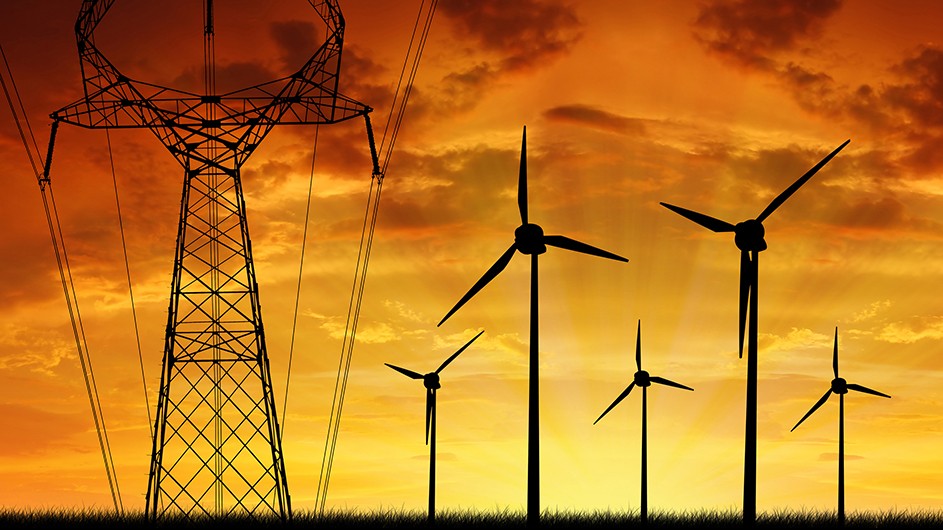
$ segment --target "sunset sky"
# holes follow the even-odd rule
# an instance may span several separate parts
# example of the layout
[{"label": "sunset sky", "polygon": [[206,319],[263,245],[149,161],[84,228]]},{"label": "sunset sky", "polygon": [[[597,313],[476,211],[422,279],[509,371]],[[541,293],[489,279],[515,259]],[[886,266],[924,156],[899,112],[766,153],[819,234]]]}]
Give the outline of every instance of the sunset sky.
[{"label": "sunset sky", "polygon": [[[651,510],[738,509],[741,505],[746,361],[737,358],[738,253],[731,234],[714,234],[659,206],[666,201],[735,223],[757,216],[779,192],[848,138],[851,143],[765,222],[769,247],[760,257],[758,509],[835,509],[838,400],[831,401],[793,433],[788,431],[830,385],[833,328],[839,327],[842,377],[892,395],[891,400],[855,393],[846,398],[846,494],[848,511],[943,508],[943,300],[943,7],[935,0],[702,0],[441,0],[385,184],[327,507],[341,509],[425,509],[429,450],[423,443],[423,387],[383,366],[387,362],[425,373],[481,330],[486,333],[443,372],[438,399],[438,507],[522,510],[525,500],[529,265],[522,256],[439,329],[436,323],[509,245],[518,222],[516,191],[522,126],[527,126],[531,219],[550,233],[563,234],[629,257],[628,265],[552,249],[540,259],[542,506],[560,510],[638,510],[640,396],[632,395],[595,427],[592,422],[632,379],[636,320],[641,319],[645,368],[696,389],[694,393],[656,386],[649,394],[649,501]],[[0,422],[0,508],[109,507],[111,502],[39,193],[6,105],[0,111]],[[57,141],[52,176],[125,506],[143,509],[151,445],[104,131],[62,126]],[[294,509],[312,509],[371,170],[362,120],[321,128],[284,445]],[[243,168],[249,222],[279,413],[282,407],[314,128],[277,127]],[[151,407],[156,401],[183,171],[150,132],[124,130],[111,133]],[[79,0],[10,0],[0,10],[0,38],[42,149],[48,137],[49,113],[82,97],[73,27]],[[199,91],[202,80],[201,2],[120,0],[101,25],[96,44],[132,79]],[[295,72],[320,43],[321,22],[305,0],[264,3],[220,0],[216,30],[219,88],[225,91]],[[382,131],[420,2],[341,0],[347,22],[340,91],[375,108],[373,126]]]}]

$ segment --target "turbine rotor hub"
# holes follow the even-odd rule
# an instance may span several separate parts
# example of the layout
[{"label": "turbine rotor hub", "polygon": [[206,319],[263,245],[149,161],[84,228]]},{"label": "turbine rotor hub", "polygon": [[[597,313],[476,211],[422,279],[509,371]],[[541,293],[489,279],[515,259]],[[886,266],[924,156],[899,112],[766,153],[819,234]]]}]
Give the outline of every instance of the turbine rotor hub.
[{"label": "turbine rotor hub", "polygon": [[519,226],[515,231],[515,242],[518,250],[523,254],[541,254],[546,252],[547,248],[543,241],[544,237],[543,229],[539,225],[529,223]]},{"label": "turbine rotor hub", "polygon": [[636,386],[643,387],[649,387],[651,384],[650,375],[647,371],[641,370],[634,373],[634,382]]},{"label": "turbine rotor hub", "polygon": [[439,374],[434,372],[423,375],[423,383],[425,388],[434,390],[441,388]]},{"label": "turbine rotor hub", "polygon": [[738,248],[743,251],[755,251],[759,252],[767,249],[767,244],[764,239],[765,233],[765,229],[760,221],[753,219],[738,223],[735,227],[735,243]]},{"label": "turbine rotor hub", "polygon": [[847,383],[845,379],[839,377],[832,380],[831,385],[832,392],[841,395],[848,393]]}]

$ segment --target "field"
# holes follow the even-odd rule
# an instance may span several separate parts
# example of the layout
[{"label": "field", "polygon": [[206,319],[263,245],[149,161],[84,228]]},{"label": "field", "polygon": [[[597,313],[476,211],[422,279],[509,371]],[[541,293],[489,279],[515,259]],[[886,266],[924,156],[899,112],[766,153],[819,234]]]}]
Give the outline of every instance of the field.
[{"label": "field", "polygon": [[[322,528],[336,530],[349,530],[367,528],[387,530],[429,528],[424,513],[395,511],[377,512],[335,512],[320,517],[307,513],[296,513],[291,521],[283,522],[276,519],[256,519],[245,517],[202,518],[196,519],[168,518],[150,523],[140,512],[121,516],[101,511],[28,511],[0,510],[0,529],[78,528],[100,529],[125,528],[204,528],[215,529],[244,528]],[[903,512],[853,513],[848,515],[843,528],[858,529],[897,528],[906,529],[943,528],[943,515],[935,512]],[[641,526],[637,514],[606,512],[581,513],[569,512],[547,512],[541,519],[541,527],[551,529],[586,528],[597,529],[621,529]],[[743,526],[738,512],[650,513],[647,527],[659,529],[716,528],[738,528]],[[445,529],[526,528],[525,514],[518,512],[445,512],[439,514],[434,525]],[[801,528],[842,528],[833,513],[815,512],[778,512],[758,515],[756,527],[772,529]]]}]

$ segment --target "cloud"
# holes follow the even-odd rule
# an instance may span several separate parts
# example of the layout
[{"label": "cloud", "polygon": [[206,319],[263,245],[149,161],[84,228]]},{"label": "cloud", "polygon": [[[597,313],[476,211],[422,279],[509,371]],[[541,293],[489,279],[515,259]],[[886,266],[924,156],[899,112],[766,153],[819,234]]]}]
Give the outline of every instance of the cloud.
[{"label": "cloud", "polygon": [[531,70],[566,53],[580,37],[581,24],[572,7],[554,0],[523,0],[512,2],[497,0],[445,0],[439,4],[439,9],[452,23],[461,35],[473,38],[485,49],[499,54],[497,69],[507,72]]},{"label": "cloud", "polygon": [[773,71],[778,69],[777,61],[773,57],[776,53],[795,49],[806,39],[821,36],[824,21],[841,8],[841,0],[826,0],[797,2],[793,0],[770,0],[759,2],[748,0],[716,0],[702,5],[694,26],[695,37],[708,51],[724,60],[745,68]]},{"label": "cloud", "polygon": [[544,111],[544,117],[550,121],[580,125],[618,134],[635,135],[645,134],[646,130],[643,120],[625,117],[592,106],[579,104],[573,104],[554,107]]},{"label": "cloud", "polygon": [[[216,65],[216,79],[217,93],[226,93],[243,89],[255,85],[275,80],[282,77],[265,66],[254,62],[239,61]],[[188,67],[171,82],[170,86],[175,89],[199,93],[204,93],[204,70],[203,65]]]},{"label": "cloud", "polygon": [[278,48],[281,53],[280,59],[287,71],[294,72],[301,68],[315,53],[322,43],[317,36],[316,26],[311,22],[298,20],[290,20],[292,21],[274,22],[270,24],[270,33]]},{"label": "cloud", "polygon": [[887,342],[897,344],[909,344],[923,340],[929,340],[934,341],[943,339],[943,317],[937,316],[928,316],[924,317],[916,317],[910,322],[894,322],[886,325],[877,335],[877,339]]},{"label": "cloud", "polygon": [[943,168],[943,150],[938,149],[943,140],[943,100],[937,96],[943,92],[943,49],[932,45],[923,46],[887,68],[887,79],[860,83],[843,83],[829,73],[808,65],[826,58],[823,52],[805,47],[807,41],[815,40],[823,34],[826,20],[840,9],[842,1],[800,2],[778,0],[763,2],[717,0],[703,5],[693,26],[694,38],[711,54],[736,67],[770,76],[807,112],[829,120],[847,122],[854,128],[864,127],[885,139],[887,144],[898,146],[891,154],[891,161],[904,169],[915,179]]},{"label": "cloud", "polygon": [[887,299],[874,302],[867,308],[853,314],[851,322],[859,322],[872,319],[880,313],[888,309],[892,306],[891,300]]},{"label": "cloud", "polygon": [[0,371],[6,371],[20,373],[28,371],[49,376],[54,375],[55,369],[59,367],[63,361],[76,358],[75,345],[50,329],[14,323],[8,323],[0,327]]},{"label": "cloud", "polygon": [[759,348],[761,352],[765,354],[778,353],[793,353],[797,350],[806,350],[815,348],[819,348],[830,343],[831,338],[829,335],[818,333],[806,328],[801,329],[797,328],[793,328],[784,336],[778,336],[773,334],[761,333],[759,337]]}]

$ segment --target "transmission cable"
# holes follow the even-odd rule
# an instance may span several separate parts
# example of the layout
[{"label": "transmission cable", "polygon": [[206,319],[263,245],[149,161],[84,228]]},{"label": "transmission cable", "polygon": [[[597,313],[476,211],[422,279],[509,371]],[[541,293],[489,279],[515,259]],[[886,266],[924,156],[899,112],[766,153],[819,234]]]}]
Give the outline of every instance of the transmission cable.
[{"label": "transmission cable", "polygon": [[[13,91],[13,95],[8,88],[3,75],[0,75],[0,83],[15,122],[21,140],[40,188],[44,209],[69,315],[86,388],[112,498],[116,511],[122,514],[123,505],[115,471],[113,457],[102,413],[101,404],[88,349],[84,328],[75,293],[75,288],[64,240],[61,225],[49,176],[55,137],[58,125],[57,120],[52,123],[49,146],[45,163],[37,163],[37,159],[41,160],[37,143],[5,53],[0,44],[0,56],[2,56],[5,71]],[[20,113],[26,126],[25,131],[20,120]],[[27,130],[32,143],[33,150],[27,137]],[[33,148],[37,152],[34,158]]]},{"label": "transmission cable", "polygon": [[309,181],[302,238],[301,251],[291,333],[290,340],[288,364],[282,416],[280,438],[284,437],[285,425],[287,421],[287,408],[293,356],[298,318],[303,274],[304,268],[305,254],[313,191],[313,185],[320,125],[316,125],[315,130],[309,177]]},{"label": "transmission cable", "polygon": [[[365,215],[345,331],[331,411],[316,502],[319,515],[324,513],[336,448],[359,319],[370,255],[374,237],[383,182],[392,154],[393,146],[400,129],[405,111],[438,2],[432,0],[427,11],[423,0],[420,5],[382,138],[380,150],[384,162],[374,168]],[[369,117],[365,116],[372,152],[375,153]],[[420,27],[422,21],[422,30],[417,43],[416,37]],[[407,80],[404,88],[403,81],[405,76]]]},{"label": "transmission cable", "polygon": [[119,230],[122,247],[131,308],[132,317],[135,335],[145,402],[148,420],[148,425],[151,439],[154,435],[154,426],[151,415],[147,387],[147,382],[145,371],[136,306],[133,291],[129,259],[124,228],[122,211],[119,196],[115,165],[109,129],[105,129],[108,150],[111,173],[113,183]]}]

